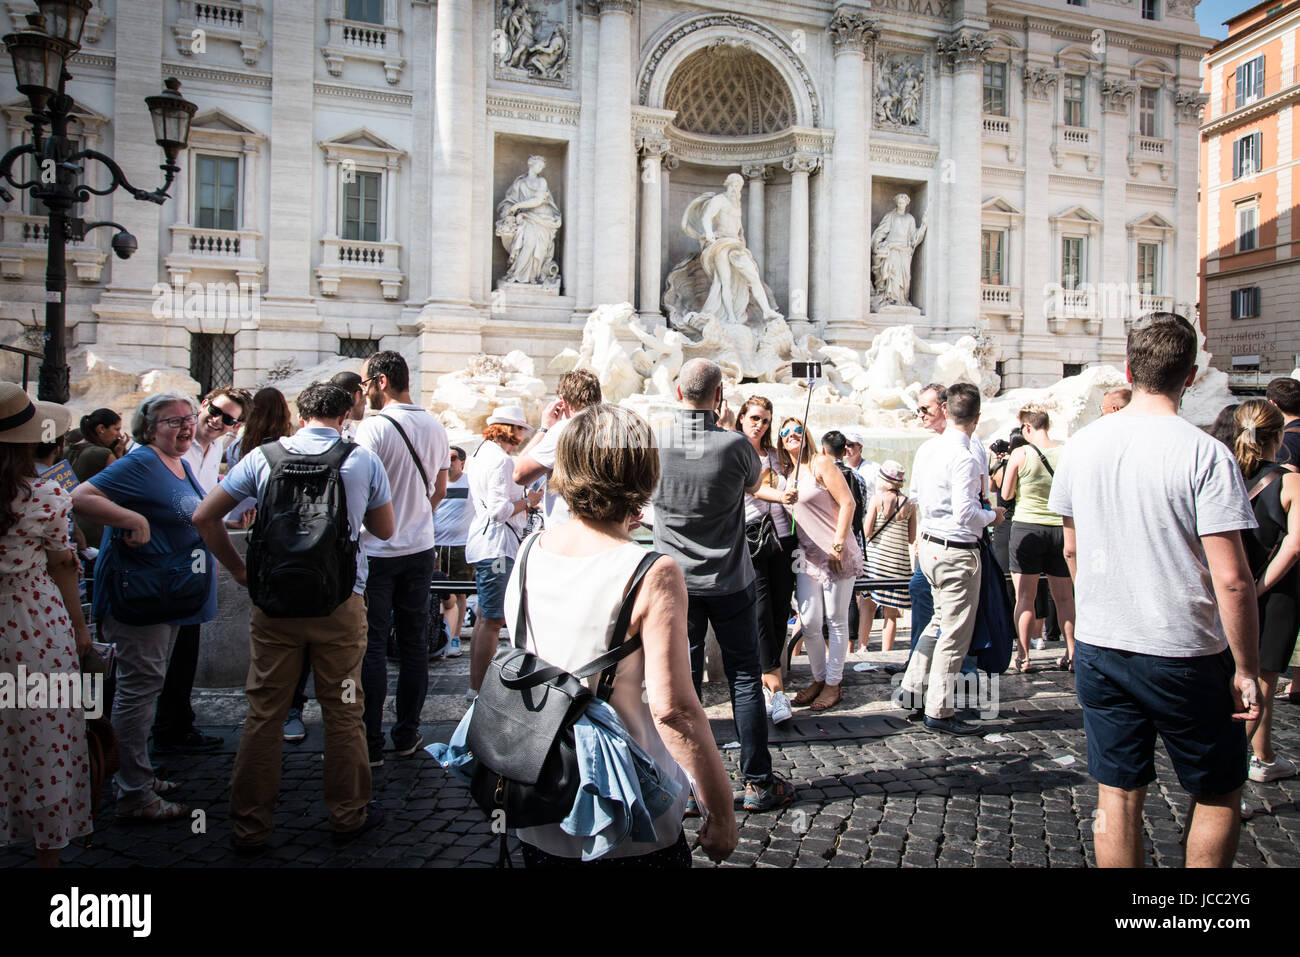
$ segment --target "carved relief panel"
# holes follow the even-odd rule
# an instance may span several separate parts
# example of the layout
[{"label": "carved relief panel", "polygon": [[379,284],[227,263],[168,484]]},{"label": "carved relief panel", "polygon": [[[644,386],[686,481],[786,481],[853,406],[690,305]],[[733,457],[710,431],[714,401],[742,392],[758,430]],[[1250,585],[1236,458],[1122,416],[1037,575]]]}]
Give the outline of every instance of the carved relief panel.
[{"label": "carved relief panel", "polygon": [[492,38],[492,56],[496,79],[516,80],[566,88],[570,86],[572,54],[571,47],[573,35],[572,4],[563,0],[496,0],[496,15]]}]

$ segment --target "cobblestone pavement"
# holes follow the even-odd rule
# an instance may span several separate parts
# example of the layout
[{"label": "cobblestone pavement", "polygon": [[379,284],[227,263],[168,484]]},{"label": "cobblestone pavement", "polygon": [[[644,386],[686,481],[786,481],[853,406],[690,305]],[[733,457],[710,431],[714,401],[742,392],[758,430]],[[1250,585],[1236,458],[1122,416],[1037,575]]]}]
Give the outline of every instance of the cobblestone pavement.
[{"label": "cobblestone pavement", "polygon": [[[999,679],[997,716],[983,722],[984,737],[957,738],[929,733],[890,705],[891,678],[881,669],[854,671],[861,662],[902,662],[906,651],[852,655],[845,671],[845,705],[819,717],[800,710],[786,730],[770,733],[774,767],[799,787],[798,802],[777,812],[738,815],[741,843],[726,867],[785,867],[1084,866],[1094,864],[1092,839],[1097,788],[1086,772],[1085,742],[1071,674],[1049,669],[1061,649],[1055,645],[1033,655],[1038,671]],[[135,826],[115,821],[112,798],[106,798],[91,848],[66,851],[65,864],[76,866],[210,867],[489,866],[496,862],[498,841],[465,790],[421,750],[408,760],[391,753],[374,775],[374,797],[388,809],[384,827],[344,848],[331,843],[322,798],[321,713],[313,700],[307,710],[308,740],[285,745],[282,790],[269,852],[250,861],[230,851],[229,779],[243,714],[242,692],[196,692],[200,724],[225,738],[223,748],[209,755],[161,757],[168,777],[185,783],[177,797],[203,813],[204,832],[197,821]],[[1244,826],[1237,864],[1247,866],[1300,866],[1300,777],[1264,785],[1247,784],[1246,796],[1257,812]],[[1147,796],[1144,833],[1150,859],[1157,865],[1179,866],[1186,799],[1161,748],[1157,781]],[[463,710],[469,655],[431,664],[430,697],[423,716],[425,742],[446,741]],[[708,686],[708,713],[728,771],[739,781],[738,755],[724,687]],[[1281,753],[1300,757],[1300,709],[1284,700],[1278,703],[1275,739]],[[0,867],[31,866],[30,848],[0,851]],[[806,659],[795,658],[792,687],[807,679]],[[697,849],[696,866],[712,866]],[[387,706],[391,721],[394,669]]]}]

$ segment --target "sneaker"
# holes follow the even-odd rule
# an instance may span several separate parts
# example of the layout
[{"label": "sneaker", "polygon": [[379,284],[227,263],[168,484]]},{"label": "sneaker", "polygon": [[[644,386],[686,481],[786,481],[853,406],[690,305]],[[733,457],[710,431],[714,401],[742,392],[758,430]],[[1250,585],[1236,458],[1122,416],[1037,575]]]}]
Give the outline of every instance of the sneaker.
[{"label": "sneaker", "polygon": [[397,749],[397,756],[404,758],[409,757],[416,753],[423,744],[423,735],[417,732],[417,736],[413,744],[407,748]]},{"label": "sneaker", "polygon": [[770,718],[772,714],[773,702],[773,692],[769,690],[766,686],[762,686],[762,692],[765,703],[765,711],[768,717]]},{"label": "sneaker", "polygon": [[769,710],[770,717],[774,724],[778,726],[792,719],[793,713],[788,697],[784,692],[777,692],[772,695],[771,704]]},{"label": "sneaker", "polygon": [[745,811],[758,812],[770,810],[790,804],[795,800],[796,790],[792,783],[772,773],[766,786],[760,786],[747,781],[743,807]]},{"label": "sneaker", "polygon": [[1249,762],[1248,778],[1253,782],[1264,783],[1296,775],[1297,769],[1296,764],[1277,754],[1273,762],[1263,762],[1257,757],[1252,755]]},{"label": "sneaker", "polygon": [[1255,815],[1255,810],[1253,806],[1249,804],[1243,799],[1240,804],[1240,816],[1242,820],[1250,820]]},{"label": "sneaker", "polygon": [[303,722],[301,709],[293,708],[289,712],[283,726],[283,737],[286,742],[300,742],[305,739],[307,733]]},{"label": "sneaker", "polygon": [[954,717],[946,718],[933,718],[927,715],[924,719],[924,727],[930,731],[960,736],[976,735],[982,733],[983,729],[977,726],[958,719]]},{"label": "sneaker", "polygon": [[384,765],[383,751],[382,746],[378,748],[369,747],[369,767],[373,769],[381,767]]},{"label": "sneaker", "polygon": [[361,825],[350,831],[334,831],[332,835],[335,844],[347,844],[364,834],[378,827],[384,819],[384,807],[377,802],[371,801],[365,809],[365,816]]},{"label": "sneaker", "polygon": [[1047,646],[1047,639],[1041,636],[1032,640],[1032,648],[1035,650],[1045,650]]},{"label": "sneaker", "polygon": [[457,658],[462,656],[461,639],[458,637],[451,639],[445,653],[446,657]]}]

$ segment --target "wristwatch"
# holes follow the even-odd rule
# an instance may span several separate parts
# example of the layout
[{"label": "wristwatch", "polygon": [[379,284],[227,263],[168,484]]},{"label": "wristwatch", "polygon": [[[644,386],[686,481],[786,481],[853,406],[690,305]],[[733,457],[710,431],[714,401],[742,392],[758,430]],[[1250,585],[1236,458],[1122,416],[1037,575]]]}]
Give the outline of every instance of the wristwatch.
[{"label": "wristwatch", "polygon": [[841,543],[836,543],[831,545],[831,550],[837,554],[843,553],[844,545]]}]

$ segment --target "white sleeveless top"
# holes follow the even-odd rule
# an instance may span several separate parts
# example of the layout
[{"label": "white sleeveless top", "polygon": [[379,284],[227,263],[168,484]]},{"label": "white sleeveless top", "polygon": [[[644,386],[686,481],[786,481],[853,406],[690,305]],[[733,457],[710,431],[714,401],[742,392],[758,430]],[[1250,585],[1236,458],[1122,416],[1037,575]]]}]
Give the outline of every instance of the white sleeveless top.
[{"label": "white sleeveless top", "polygon": [[[573,672],[608,650],[619,608],[633,574],[647,550],[633,541],[585,557],[569,557],[546,551],[545,532],[532,547],[527,564],[527,649],[554,665]],[[652,758],[657,768],[681,782],[682,791],[674,805],[655,820],[659,840],[653,843],[624,841],[600,859],[641,855],[674,845],[678,838],[689,789],[688,777],[668,752],[658,733],[645,697],[644,651],[638,649],[620,662],[609,701],[633,739]],[[583,839],[566,834],[557,824],[518,829],[518,839],[555,856],[581,858]],[[505,619],[513,632],[519,608],[519,574],[522,566],[516,565],[509,579],[505,599]],[[593,693],[599,681],[598,673],[586,680]]]}]

